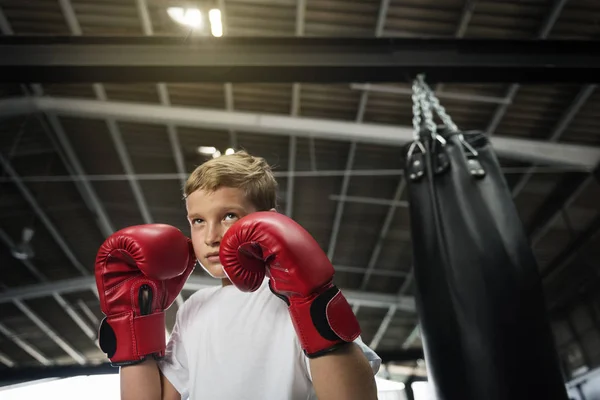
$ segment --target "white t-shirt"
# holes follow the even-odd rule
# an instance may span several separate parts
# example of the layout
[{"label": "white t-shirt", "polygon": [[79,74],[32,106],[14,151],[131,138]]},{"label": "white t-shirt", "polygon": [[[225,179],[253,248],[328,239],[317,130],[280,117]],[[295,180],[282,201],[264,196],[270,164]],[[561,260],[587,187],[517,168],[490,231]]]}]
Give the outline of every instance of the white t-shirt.
[{"label": "white t-shirt", "polygon": [[[308,360],[300,346],[285,303],[272,294],[265,279],[260,288],[252,293],[243,293],[232,285],[203,289],[193,294],[178,311],[174,328],[168,343],[165,358],[159,362],[159,367],[164,375],[185,399],[198,400],[245,400],[272,399],[281,400],[309,400],[316,399],[312,385]],[[355,342],[360,346],[370,363],[375,375],[378,370],[382,360],[358,338]]]}]

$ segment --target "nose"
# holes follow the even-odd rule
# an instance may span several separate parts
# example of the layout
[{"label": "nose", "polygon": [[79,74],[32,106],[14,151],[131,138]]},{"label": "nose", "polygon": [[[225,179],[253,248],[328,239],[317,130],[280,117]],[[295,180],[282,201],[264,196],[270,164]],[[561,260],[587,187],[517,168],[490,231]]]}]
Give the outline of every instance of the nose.
[{"label": "nose", "polygon": [[219,224],[209,223],[205,232],[205,236],[204,240],[206,245],[211,247],[215,247],[219,245],[222,238],[221,226]]}]

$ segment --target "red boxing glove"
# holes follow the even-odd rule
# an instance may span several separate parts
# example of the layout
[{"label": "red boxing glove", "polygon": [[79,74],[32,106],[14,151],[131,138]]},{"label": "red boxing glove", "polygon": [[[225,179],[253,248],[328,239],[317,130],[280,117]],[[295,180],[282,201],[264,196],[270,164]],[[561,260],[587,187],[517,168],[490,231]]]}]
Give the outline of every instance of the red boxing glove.
[{"label": "red boxing glove", "polygon": [[101,246],[96,257],[95,274],[102,312],[106,315],[99,328],[99,344],[114,366],[131,365],[141,362],[149,356],[157,358],[164,356],[166,346],[165,327],[165,310],[169,308],[182,289],[187,279],[194,269],[196,260],[191,242],[181,231],[174,227],[162,224],[148,224],[125,228],[111,235]]},{"label": "red boxing glove", "polygon": [[220,261],[227,276],[236,287],[243,291],[256,291],[261,284],[266,274],[270,277],[269,286],[272,292],[287,303],[291,318],[302,347],[307,357],[316,357],[322,355],[356,339],[360,334],[360,326],[347,301],[341,292],[333,283],[334,269],[326,255],[311,235],[293,220],[279,213],[269,211],[252,213],[236,222],[225,234],[220,244]]}]

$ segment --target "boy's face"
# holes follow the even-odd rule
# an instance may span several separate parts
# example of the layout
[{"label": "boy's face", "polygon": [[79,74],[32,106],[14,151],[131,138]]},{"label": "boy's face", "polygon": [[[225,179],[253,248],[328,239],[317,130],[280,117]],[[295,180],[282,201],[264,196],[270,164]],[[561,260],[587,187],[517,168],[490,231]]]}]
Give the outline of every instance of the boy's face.
[{"label": "boy's face", "polygon": [[242,190],[236,188],[222,187],[213,192],[198,190],[192,193],[186,198],[187,218],[191,228],[191,237],[196,257],[205,270],[212,276],[216,278],[226,278],[219,259],[219,247],[223,236],[230,226],[239,219],[257,210],[246,198]]}]

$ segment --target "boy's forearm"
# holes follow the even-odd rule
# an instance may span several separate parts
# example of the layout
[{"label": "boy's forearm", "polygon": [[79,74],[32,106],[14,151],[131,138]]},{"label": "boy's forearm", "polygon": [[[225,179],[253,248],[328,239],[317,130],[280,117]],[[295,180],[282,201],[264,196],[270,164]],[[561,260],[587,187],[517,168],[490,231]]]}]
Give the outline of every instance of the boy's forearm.
[{"label": "boy's forearm", "polygon": [[358,346],[353,343],[351,343],[335,351],[330,354],[309,360],[312,379],[316,394],[319,400],[351,400],[356,399],[364,400],[377,399],[377,389],[373,372],[366,358]]},{"label": "boy's forearm", "polygon": [[161,400],[161,378],[158,366],[155,360],[149,359],[139,364],[121,367],[120,372],[120,384],[121,400]]}]

